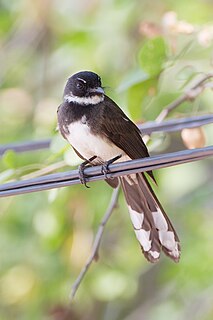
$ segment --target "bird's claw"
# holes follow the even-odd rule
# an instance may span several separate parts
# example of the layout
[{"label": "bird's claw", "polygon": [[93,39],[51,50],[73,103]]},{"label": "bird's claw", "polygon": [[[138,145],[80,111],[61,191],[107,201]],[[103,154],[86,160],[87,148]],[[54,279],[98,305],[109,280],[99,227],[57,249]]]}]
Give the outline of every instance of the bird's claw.
[{"label": "bird's claw", "polygon": [[90,188],[87,184],[86,180],[86,176],[84,172],[85,166],[86,165],[81,164],[79,167],[79,177],[81,184],[83,184],[86,188]]},{"label": "bird's claw", "polygon": [[108,174],[110,173],[109,164],[108,162],[107,162],[103,164],[101,168],[101,173],[104,174],[105,179],[109,179]]},{"label": "bird's claw", "polygon": [[105,179],[109,179],[112,177],[110,176],[109,178],[108,174],[111,173],[110,168],[109,170],[109,165],[111,164],[122,157],[122,155],[119,155],[105,162],[102,166],[101,171],[104,175]]},{"label": "bird's claw", "polygon": [[80,182],[87,188],[91,188],[87,185],[86,179],[87,177],[84,172],[85,167],[89,164],[91,164],[91,163],[96,157],[97,156],[93,156],[93,157],[89,159],[84,161],[84,162],[80,164],[78,169]]}]

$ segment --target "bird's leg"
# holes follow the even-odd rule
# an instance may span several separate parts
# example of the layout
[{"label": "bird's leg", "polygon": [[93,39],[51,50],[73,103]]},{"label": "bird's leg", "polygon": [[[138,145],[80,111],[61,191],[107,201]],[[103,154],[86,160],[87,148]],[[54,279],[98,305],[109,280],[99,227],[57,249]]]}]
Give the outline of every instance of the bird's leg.
[{"label": "bird's leg", "polygon": [[107,175],[109,173],[110,173],[109,165],[111,164],[122,157],[122,155],[119,155],[113,158],[108,160],[109,161],[104,162],[104,164],[102,166],[101,172],[103,173],[106,179],[109,179]]},{"label": "bird's leg", "polygon": [[86,168],[88,164],[92,165],[92,161],[96,158],[98,157],[96,156],[94,156],[90,158],[91,159],[86,160],[82,163],[80,164],[78,168],[79,172],[79,178],[81,182],[81,183],[85,185],[85,187],[89,188],[89,187],[86,182],[86,177],[84,173],[85,166]]}]

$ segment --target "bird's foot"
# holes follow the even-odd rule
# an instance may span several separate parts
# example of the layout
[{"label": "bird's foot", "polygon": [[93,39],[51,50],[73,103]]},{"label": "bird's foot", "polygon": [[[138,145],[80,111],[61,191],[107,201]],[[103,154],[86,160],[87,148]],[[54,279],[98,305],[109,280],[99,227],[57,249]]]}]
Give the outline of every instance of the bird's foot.
[{"label": "bird's foot", "polygon": [[115,157],[111,159],[110,159],[103,164],[102,167],[101,171],[104,175],[106,180],[107,179],[110,179],[110,177],[108,177],[108,175],[110,172],[109,165],[113,163],[117,160],[121,158],[122,156],[123,155],[119,155]]},{"label": "bird's foot", "polygon": [[86,160],[82,163],[80,164],[78,169],[79,171],[79,176],[80,182],[87,188],[91,188],[87,185],[86,178],[87,178],[84,172],[84,170],[87,166],[88,168],[88,165],[92,165],[92,161],[96,158],[98,157],[96,156],[91,157],[90,159]]}]

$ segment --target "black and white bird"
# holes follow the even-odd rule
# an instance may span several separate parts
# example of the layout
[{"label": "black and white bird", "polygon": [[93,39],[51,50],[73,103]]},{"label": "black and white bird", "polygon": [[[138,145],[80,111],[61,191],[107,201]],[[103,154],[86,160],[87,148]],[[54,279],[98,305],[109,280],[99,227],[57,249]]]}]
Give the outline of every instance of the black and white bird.
[{"label": "black and white bird", "polygon": [[[118,106],[115,102],[105,95],[101,82],[101,78],[95,73],[88,71],[82,71],[71,76],[68,80],[64,89],[63,102],[58,109],[58,121],[59,129],[63,137],[71,144],[73,148],[80,157],[85,160],[93,159],[92,164],[97,165],[108,163],[111,159],[118,159],[115,161],[123,161],[140,158],[149,157],[148,150],[142,139],[141,133],[137,126],[132,122]],[[134,230],[141,247],[144,255],[150,262],[154,262],[158,261],[162,250],[168,256],[176,262],[178,262],[180,257],[180,246],[179,239],[174,228],[151,187],[144,173],[138,173],[120,177],[121,185],[124,193]],[[106,181],[113,187],[118,186],[118,178]],[[147,173],[154,179],[152,172]]]}]

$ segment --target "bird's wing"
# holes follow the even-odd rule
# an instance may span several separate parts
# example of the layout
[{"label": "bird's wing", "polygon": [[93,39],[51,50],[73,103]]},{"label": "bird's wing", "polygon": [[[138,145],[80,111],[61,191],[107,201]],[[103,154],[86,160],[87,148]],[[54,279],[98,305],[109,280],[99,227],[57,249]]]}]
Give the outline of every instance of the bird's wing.
[{"label": "bird's wing", "polygon": [[106,96],[104,100],[104,106],[102,115],[101,128],[101,132],[111,141],[117,146],[123,150],[131,159],[143,158],[144,157],[149,157],[149,154],[147,148],[142,139],[141,134],[139,129],[124,113],[117,105],[115,102]]},{"label": "bird's wing", "polygon": [[[123,150],[131,159],[136,159],[140,158],[149,157],[149,154],[147,148],[142,139],[141,133],[139,129],[125,114],[114,101],[109,98],[110,97],[105,96],[104,102],[104,106],[102,111],[101,132],[111,141],[117,146]],[[153,171],[146,171],[155,183],[156,181],[152,172]]]},{"label": "bird's wing", "polygon": [[57,115],[58,125],[60,132],[64,139],[68,139],[66,137],[66,135],[68,132],[65,126],[63,126],[63,103],[60,105],[59,106],[57,110]]}]

